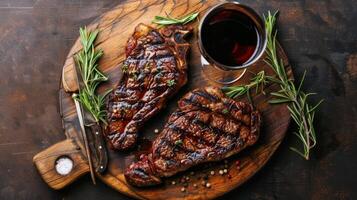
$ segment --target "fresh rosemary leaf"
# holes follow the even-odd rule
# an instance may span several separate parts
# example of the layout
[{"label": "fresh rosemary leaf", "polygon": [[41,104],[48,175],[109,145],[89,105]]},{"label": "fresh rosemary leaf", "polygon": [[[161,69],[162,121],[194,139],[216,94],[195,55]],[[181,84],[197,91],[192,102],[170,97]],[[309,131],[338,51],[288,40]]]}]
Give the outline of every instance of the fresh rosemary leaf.
[{"label": "fresh rosemary leaf", "polygon": [[256,93],[258,93],[259,87],[264,95],[264,87],[267,82],[267,76],[266,76],[264,71],[259,71],[251,80],[251,82],[247,85],[231,86],[227,87],[223,87],[221,88],[224,93],[229,97],[232,98],[236,98],[243,95],[247,94],[248,99],[250,99],[251,100],[249,91],[250,89],[255,87],[256,89]]},{"label": "fresh rosemary leaf", "polygon": [[290,150],[294,151],[294,152],[303,157],[305,157],[305,155],[295,148],[294,147],[290,147]]},{"label": "fresh rosemary leaf", "polygon": [[310,108],[309,107],[309,111],[310,113],[315,111],[324,100],[320,100],[314,107]]},{"label": "fresh rosemary leaf", "polygon": [[290,98],[285,95],[281,93],[275,92],[271,92],[270,94],[274,96],[280,97],[283,98]]},{"label": "fresh rosemary leaf", "polygon": [[168,15],[166,16],[168,17],[159,16],[155,16],[154,20],[151,22],[157,24],[164,26],[165,25],[178,24],[182,24],[184,25],[194,20],[200,14],[197,12],[195,12],[181,18],[173,18]]},{"label": "fresh rosemary leaf", "polygon": [[182,19],[181,20],[181,21],[184,25],[194,20],[199,14],[198,12],[196,13],[194,13],[185,17]]},{"label": "fresh rosemary leaf", "polygon": [[275,99],[267,101],[272,104],[277,104],[291,102],[291,100],[289,99]]},{"label": "fresh rosemary leaf", "polygon": [[76,64],[79,69],[84,85],[83,87],[79,89],[79,94],[75,97],[83,106],[88,112],[90,112],[94,119],[97,123],[102,122],[106,125],[105,97],[111,90],[106,91],[103,95],[96,94],[96,90],[100,83],[107,81],[107,77],[99,70],[97,62],[103,54],[103,50],[96,50],[94,47],[94,42],[99,32],[97,30],[90,32],[85,28],[80,28],[80,40],[83,48],[79,52],[75,57]]},{"label": "fresh rosemary leaf", "polygon": [[314,93],[305,93],[300,90],[302,86],[306,75],[306,71],[305,71],[301,80],[298,87],[296,88],[292,80],[289,80],[282,60],[278,58],[277,54],[277,50],[276,39],[277,31],[274,31],[274,28],[276,20],[276,16],[277,12],[273,14],[269,12],[267,17],[265,19],[265,24],[267,32],[268,38],[267,47],[266,51],[267,57],[265,61],[273,70],[275,73],[276,77],[269,77],[268,80],[272,81],[279,84],[280,88],[279,92],[271,93],[272,97],[273,95],[279,98],[268,101],[273,104],[284,103],[289,103],[288,108],[292,117],[294,121],[298,127],[298,132],[293,132],[302,143],[302,150],[297,149],[299,148],[290,147],[290,149],[307,160],[309,160],[310,156],[310,151],[317,143],[316,139],[316,135],[313,123],[315,112],[318,107],[324,100],[319,101],[314,107],[310,106],[307,101],[309,96],[316,94]]}]

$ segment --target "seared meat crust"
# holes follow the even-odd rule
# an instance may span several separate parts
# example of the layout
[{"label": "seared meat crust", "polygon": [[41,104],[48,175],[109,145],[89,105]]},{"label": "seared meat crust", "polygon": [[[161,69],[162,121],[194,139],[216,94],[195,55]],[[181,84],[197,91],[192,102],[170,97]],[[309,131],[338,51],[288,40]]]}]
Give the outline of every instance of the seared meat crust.
[{"label": "seared meat crust", "polygon": [[126,180],[133,185],[138,186],[146,186],[158,184],[162,182],[162,177],[169,177],[181,171],[184,171],[193,166],[202,163],[221,160],[239,152],[245,148],[254,144],[257,140],[259,136],[261,118],[259,113],[249,104],[226,98],[219,88],[208,87],[207,88],[194,90],[185,95],[178,103],[178,109],[169,117],[168,121],[163,130],[154,141],[150,153],[146,155],[141,155],[139,161],[132,163],[125,172]]},{"label": "seared meat crust", "polygon": [[139,24],[136,28],[133,34],[127,43],[126,50],[126,59],[122,65],[123,76],[118,86],[109,96],[107,107],[109,123],[105,135],[113,148],[119,150],[126,150],[134,146],[136,142],[138,133],[143,124],[160,110],[165,104],[168,98],[178,91],[187,81],[187,72],[186,55],[190,45],[183,38],[190,32],[190,28],[183,26],[169,26],[158,30],[143,24]]}]

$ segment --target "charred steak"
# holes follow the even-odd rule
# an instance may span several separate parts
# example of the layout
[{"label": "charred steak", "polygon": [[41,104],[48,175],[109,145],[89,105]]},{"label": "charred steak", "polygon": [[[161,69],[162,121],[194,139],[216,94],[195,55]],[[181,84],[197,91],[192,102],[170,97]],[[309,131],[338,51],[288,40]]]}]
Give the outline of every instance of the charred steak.
[{"label": "charred steak", "polygon": [[260,114],[249,104],[235,101],[226,97],[218,88],[208,87],[207,88],[194,90],[185,95],[178,103],[178,109],[169,117],[168,121],[163,130],[154,141],[150,153],[146,155],[141,155],[139,161],[133,163],[126,169],[125,174],[126,180],[131,184],[137,186],[148,186],[158,184],[162,182],[162,177],[168,177],[185,170],[195,165],[202,163],[221,160],[239,152],[245,148],[254,144],[257,140],[259,136],[260,126],[261,121]]},{"label": "charred steak", "polygon": [[118,86],[109,96],[107,107],[109,123],[106,132],[107,139],[113,148],[119,150],[125,150],[133,147],[136,142],[138,133],[143,123],[157,113],[165,104],[168,98],[172,95],[187,82],[187,74],[186,55],[190,45],[183,38],[192,30],[185,26],[169,26],[158,30],[143,24],[139,24],[132,35],[127,42],[126,51],[126,59],[122,65],[123,76]]}]

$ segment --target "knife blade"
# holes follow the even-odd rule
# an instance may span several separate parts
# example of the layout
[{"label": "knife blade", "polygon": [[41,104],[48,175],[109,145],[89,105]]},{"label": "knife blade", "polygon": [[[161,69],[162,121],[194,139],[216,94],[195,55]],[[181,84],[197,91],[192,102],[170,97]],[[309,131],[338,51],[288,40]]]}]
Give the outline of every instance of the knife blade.
[{"label": "knife blade", "polygon": [[72,96],[74,100],[77,113],[78,118],[80,125],[82,135],[85,146],[85,149],[89,165],[91,177],[93,184],[96,184],[94,170],[93,171],[92,158],[91,153],[89,147],[87,135],[84,124],[82,107],[80,103],[76,98],[78,94],[75,94],[75,92]]}]

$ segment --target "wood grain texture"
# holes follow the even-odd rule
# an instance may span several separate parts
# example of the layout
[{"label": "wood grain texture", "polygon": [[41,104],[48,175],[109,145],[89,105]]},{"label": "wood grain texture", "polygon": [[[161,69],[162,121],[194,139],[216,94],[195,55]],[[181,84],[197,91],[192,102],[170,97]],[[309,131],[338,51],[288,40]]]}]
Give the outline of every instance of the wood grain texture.
[{"label": "wood grain texture", "polygon": [[[357,86],[356,81],[357,51],[355,18],[357,18],[357,4],[355,0],[340,0],[318,1],[292,0],[287,1],[275,0],[240,0],[240,2],[249,5],[262,14],[279,9],[280,15],[278,20],[279,40],[287,53],[297,81],[306,69],[307,74],[303,89],[310,92],[318,92],[318,96],[310,101],[314,102],[323,97],[325,101],[317,113],[315,125],[317,131],[318,143],[312,154],[311,160],[307,162],[294,154],[288,147],[299,147],[299,143],[292,133],[295,129],[293,122],[282,143],[267,164],[247,182],[218,199],[223,200],[249,199],[254,200],[282,200],[321,199],[332,200],[339,199],[344,200],[357,199],[357,170],[357,139],[356,135],[357,125]],[[89,173],[65,189],[59,191],[50,189],[42,179],[32,161],[34,155],[57,142],[65,139],[58,104],[58,85],[62,68],[69,50],[78,37],[78,28],[88,24],[100,15],[110,10],[115,6],[131,0],[0,0],[0,158],[0,199],[18,200],[39,199],[47,199],[95,200],[99,199],[114,200],[129,200],[133,199],[119,193],[99,180],[95,186],[91,183]],[[154,121],[166,120],[171,111],[168,107]],[[181,95],[188,91],[187,87],[182,89]]]},{"label": "wood grain texture", "polygon": [[[140,199],[211,199],[222,195],[243,183],[258,171],[269,159],[283,139],[290,121],[290,115],[285,105],[268,105],[267,100],[268,96],[261,94],[253,95],[254,103],[263,116],[263,122],[262,133],[258,143],[240,154],[229,159],[228,166],[230,177],[218,175],[218,169],[222,169],[219,163],[197,170],[194,176],[190,176],[191,180],[186,192],[180,192],[182,184],[171,185],[172,180],[178,183],[181,176],[189,176],[188,172],[166,179],[165,184],[157,187],[146,189],[132,187],[124,180],[123,171],[135,158],[135,152],[121,153],[109,151],[110,161],[106,175],[96,174],[102,181],[119,191],[132,197]],[[102,49],[105,53],[99,63],[100,69],[109,76],[110,81],[99,89],[103,90],[114,87],[120,79],[120,66],[125,57],[124,50],[127,40],[134,30],[135,26],[141,22],[149,24],[155,15],[165,15],[166,11],[172,16],[177,17],[198,11],[203,15],[206,10],[217,3],[218,1],[203,2],[195,0],[187,1],[134,1],[123,4],[104,14],[88,26],[89,29],[99,29],[100,33],[96,43],[96,48]],[[64,127],[68,138],[72,138],[80,142],[80,134],[74,105],[69,92],[74,92],[78,89],[75,82],[73,57],[82,47],[77,40],[68,55],[63,68],[62,79],[62,86],[60,92],[60,101]],[[165,110],[170,110],[170,114],[176,107],[176,103],[184,91],[208,85],[218,85],[206,79],[202,73],[200,67],[199,58],[200,54],[197,45],[197,28],[196,28],[190,40],[191,44],[191,51],[189,61],[189,82],[169,104]],[[152,130],[157,127],[163,127],[167,116],[161,113],[142,129],[141,137],[152,139],[155,137]],[[262,59],[249,68],[250,72],[236,84],[248,83],[253,74],[263,69],[269,74],[273,73]],[[202,176],[213,170],[217,171],[215,176],[210,176],[208,180],[212,186],[209,190],[201,185]],[[287,58],[283,50],[279,48],[279,55],[283,60],[290,78],[293,77]],[[266,87],[266,93],[277,91],[278,85],[273,84]],[[242,166],[238,170],[235,163],[238,159]],[[193,183],[199,185],[197,189],[193,187]],[[191,25],[197,27],[197,22]]]},{"label": "wood grain texture", "polygon": [[[52,146],[41,152],[34,157],[33,161],[41,176],[48,185],[52,188],[57,190],[63,188],[79,178],[81,176],[89,172],[88,162],[85,156],[83,155],[78,146],[76,140],[72,139],[67,139]],[[63,176],[57,173],[55,169],[55,164],[58,158],[63,156],[67,156],[73,161],[74,165],[72,171],[67,175]]]}]

